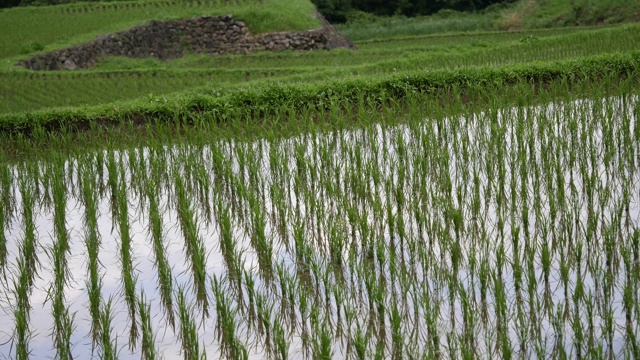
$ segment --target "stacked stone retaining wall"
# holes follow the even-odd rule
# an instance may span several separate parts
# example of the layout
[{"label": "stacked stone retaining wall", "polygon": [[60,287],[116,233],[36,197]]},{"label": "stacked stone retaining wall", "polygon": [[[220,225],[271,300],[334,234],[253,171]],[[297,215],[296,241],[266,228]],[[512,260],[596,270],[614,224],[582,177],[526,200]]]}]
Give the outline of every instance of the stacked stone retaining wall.
[{"label": "stacked stone retaining wall", "polygon": [[222,16],[205,16],[184,20],[153,21],[124,31],[99,37],[87,43],[37,55],[17,63],[33,70],[74,70],[80,68],[91,68],[100,57],[121,56],[136,58],[154,57],[163,60],[175,59],[189,53],[232,54],[243,54],[258,50],[306,50],[331,49],[339,47],[356,48],[351,42],[332,28],[328,23],[323,22],[323,28],[297,32],[282,32],[253,35],[242,21],[238,21],[231,14]]}]

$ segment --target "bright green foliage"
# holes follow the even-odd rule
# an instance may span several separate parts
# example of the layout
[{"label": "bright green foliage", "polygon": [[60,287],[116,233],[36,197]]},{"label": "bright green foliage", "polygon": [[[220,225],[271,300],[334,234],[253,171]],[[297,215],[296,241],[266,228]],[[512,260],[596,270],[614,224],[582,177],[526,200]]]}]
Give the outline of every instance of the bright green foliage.
[{"label": "bright green foliage", "polygon": [[50,50],[67,45],[89,41],[102,34],[125,30],[133,26],[153,20],[189,18],[204,15],[219,15],[232,14],[246,24],[253,33],[261,33],[271,31],[304,30],[321,26],[313,16],[314,6],[308,1],[264,0],[239,0],[231,2],[222,0],[182,1],[159,0],[155,1],[116,2],[106,3],[84,3],[56,6],[12,8],[0,11],[0,59],[16,56],[22,53],[43,49]]},{"label": "bright green foliage", "polygon": [[[149,107],[162,106],[177,99],[169,93],[195,88],[196,98],[206,93],[218,97],[229,92],[273,88],[273,83],[288,84],[322,82],[339,83],[343,79],[369,81],[400,76],[435,76],[423,73],[449,69],[458,69],[483,66],[492,67],[535,61],[551,61],[634,50],[640,39],[640,26],[628,25],[622,27],[576,31],[559,35],[557,30],[522,33],[483,33],[471,35],[441,36],[427,36],[360,42],[358,51],[336,50],[328,52],[310,52],[258,53],[247,56],[234,55],[213,57],[196,55],[166,63],[146,60],[112,59],[98,66],[96,71],[35,73],[27,71],[0,73],[0,92],[7,94],[0,101],[0,113],[17,112],[56,106],[94,105],[138,98],[137,104]],[[116,104],[113,108],[126,109],[128,104]],[[183,97],[190,98],[195,96],[186,93]]]}]

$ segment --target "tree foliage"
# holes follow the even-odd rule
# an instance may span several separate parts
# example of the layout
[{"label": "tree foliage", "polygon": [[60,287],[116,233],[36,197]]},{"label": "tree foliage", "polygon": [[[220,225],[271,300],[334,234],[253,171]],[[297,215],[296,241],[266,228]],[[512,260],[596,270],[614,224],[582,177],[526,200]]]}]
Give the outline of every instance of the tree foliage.
[{"label": "tree foliage", "polygon": [[516,0],[312,0],[320,12],[331,22],[342,22],[346,20],[347,15],[350,10],[358,10],[383,16],[396,15],[413,16],[433,14],[444,9],[450,9],[458,11],[475,11],[483,9],[493,4],[513,2]]}]

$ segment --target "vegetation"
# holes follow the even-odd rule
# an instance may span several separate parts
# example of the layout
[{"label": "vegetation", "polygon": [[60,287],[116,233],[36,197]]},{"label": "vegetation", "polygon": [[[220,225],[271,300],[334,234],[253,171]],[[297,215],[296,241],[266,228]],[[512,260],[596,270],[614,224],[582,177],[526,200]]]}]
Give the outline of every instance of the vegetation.
[{"label": "vegetation", "polygon": [[[101,229],[102,248],[121,248],[121,288],[101,294],[98,339],[105,353],[163,351],[142,346],[163,333],[161,343],[176,342],[187,357],[218,351],[201,345],[215,343],[221,353],[240,358],[249,348],[268,353],[307,353],[311,358],[331,354],[375,356],[415,356],[434,354],[454,358],[459,351],[475,356],[516,353],[527,357],[566,354],[633,356],[637,326],[637,265],[633,262],[639,231],[635,209],[640,137],[635,116],[637,79],[620,80],[618,73],[606,73],[595,83],[562,76],[539,88],[518,80],[505,92],[503,86],[489,85],[407,92],[400,102],[392,93],[346,100],[339,92],[322,111],[310,106],[298,114],[294,105],[281,107],[262,123],[248,122],[240,115],[223,124],[211,120],[211,113],[193,114],[197,126],[181,128],[177,139],[175,125],[159,125],[138,139],[146,146],[86,152],[75,146],[61,162],[42,154],[7,166],[18,175],[9,186],[11,199],[34,193],[9,213],[8,243],[19,242],[22,225],[28,235],[35,220],[44,228],[66,199],[68,207],[97,212],[72,226],[91,230],[93,220],[115,211],[116,230]],[[146,229],[157,227],[157,207],[162,207],[168,254],[185,253],[159,261],[138,257],[125,267],[125,250],[135,254],[156,240]],[[29,271],[43,277],[31,250],[6,270],[29,287]],[[133,303],[141,328],[134,334],[124,322],[108,321],[115,305],[128,308]],[[86,179],[97,195],[97,205],[86,204],[77,179]],[[67,186],[36,171],[42,164],[67,176]],[[154,272],[135,271],[144,261],[155,263]],[[29,337],[17,334],[14,339],[25,344],[24,351],[44,351],[26,347]],[[288,125],[297,128],[286,137],[276,129]],[[24,246],[38,246],[33,236],[24,236]],[[91,350],[72,344],[74,356]],[[170,297],[163,297],[163,283],[173,287]],[[626,299],[624,307],[612,307],[613,299]],[[327,120],[319,123],[308,121],[310,113]],[[149,322],[149,313],[161,314],[159,322]],[[142,289],[156,277],[161,286]],[[76,313],[75,324],[92,317]],[[74,134],[56,136],[60,142]],[[47,200],[47,194],[65,193]],[[149,192],[149,179],[157,190]]]},{"label": "vegetation", "polygon": [[0,11],[0,58],[7,59],[6,65],[13,65],[17,55],[82,43],[104,34],[124,30],[136,25],[153,20],[188,18],[204,15],[223,15],[231,13],[238,19],[243,21],[253,33],[260,33],[274,31],[303,30],[320,27],[320,23],[313,16],[314,6],[306,1],[291,2],[283,0],[241,0],[230,2],[222,0],[182,1],[159,0],[155,1],[99,2],[40,7],[22,7],[7,9]]},{"label": "vegetation", "polygon": [[460,12],[464,11],[468,12],[481,10],[491,6],[507,5],[518,0],[478,0],[474,1],[464,0],[388,0],[384,1],[376,0],[312,0],[320,12],[324,14],[330,21],[335,22],[342,23],[354,16],[354,12],[364,12],[381,16],[401,15],[413,17],[423,15],[432,15],[443,10],[447,11]]},{"label": "vegetation", "polygon": [[0,69],[3,113],[0,117],[0,265],[0,323],[13,324],[12,331],[0,333],[0,357],[13,358],[217,358],[412,358],[638,358],[640,329],[640,181],[639,66],[639,26],[632,24],[607,27],[466,33],[409,33],[410,21],[389,20],[389,32],[352,27],[359,51],[254,53],[249,55],[211,57],[194,54],[167,64],[146,59],[106,59],[94,69],[75,72],[32,72],[11,67],[18,55],[8,52]]}]

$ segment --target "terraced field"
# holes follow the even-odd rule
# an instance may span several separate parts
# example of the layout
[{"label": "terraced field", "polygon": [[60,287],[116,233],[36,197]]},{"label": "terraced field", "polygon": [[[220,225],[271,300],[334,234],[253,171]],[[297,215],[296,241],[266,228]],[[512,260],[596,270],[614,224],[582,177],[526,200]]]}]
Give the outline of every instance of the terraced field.
[{"label": "terraced field", "polygon": [[[640,25],[606,27],[447,34],[359,40],[357,50],[260,52],[244,55],[191,55],[168,62],[145,59],[104,58],[93,70],[36,72],[14,67],[21,50],[4,48],[0,76],[0,358],[169,358],[359,358],[638,358],[640,329],[640,139],[638,85]],[[265,0],[261,2],[133,2],[1,10],[0,20],[41,12],[44,20],[24,40],[40,41],[48,50],[156,17],[169,8],[174,18],[216,12],[245,11],[247,24],[261,31],[300,29],[297,24],[272,20],[258,9],[280,2]],[[61,18],[97,18],[100,11],[117,13],[108,21],[64,29],[47,28]],[[315,26],[309,2],[294,1],[295,7]]]}]

